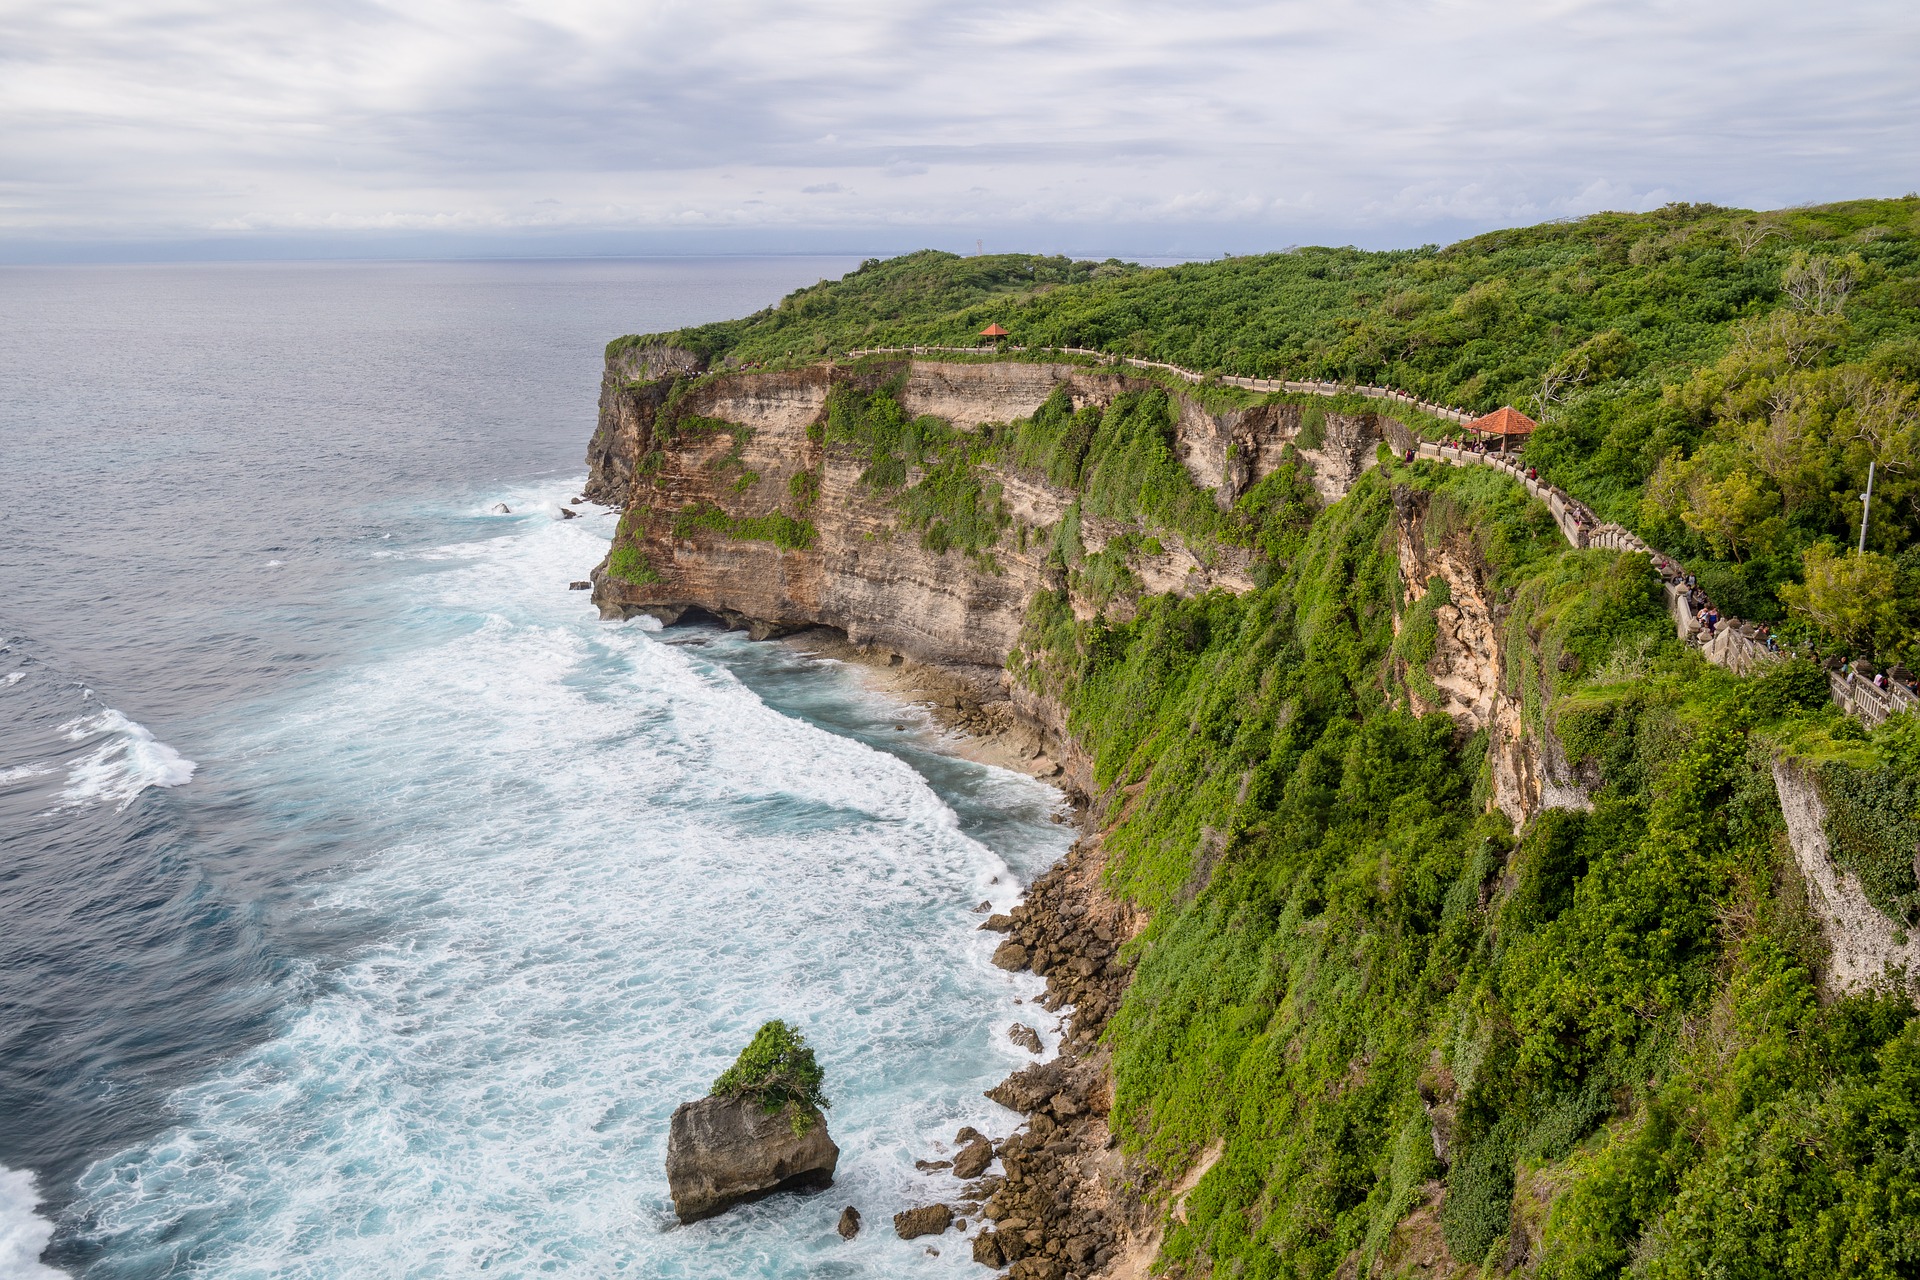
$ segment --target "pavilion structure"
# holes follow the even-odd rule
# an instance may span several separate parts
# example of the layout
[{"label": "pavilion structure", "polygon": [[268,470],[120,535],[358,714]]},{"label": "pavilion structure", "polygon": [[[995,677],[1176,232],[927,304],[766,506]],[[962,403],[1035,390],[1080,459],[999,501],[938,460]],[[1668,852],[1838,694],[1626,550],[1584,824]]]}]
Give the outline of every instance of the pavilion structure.
[{"label": "pavilion structure", "polygon": [[1508,440],[1516,437],[1523,438],[1537,430],[1539,424],[1510,406],[1504,406],[1499,409],[1463,424],[1464,430],[1486,437],[1499,437],[1501,452],[1508,452]]},{"label": "pavilion structure", "polygon": [[997,323],[990,324],[980,332],[979,336],[991,345],[998,346],[1001,341],[1010,336],[1009,332]]}]

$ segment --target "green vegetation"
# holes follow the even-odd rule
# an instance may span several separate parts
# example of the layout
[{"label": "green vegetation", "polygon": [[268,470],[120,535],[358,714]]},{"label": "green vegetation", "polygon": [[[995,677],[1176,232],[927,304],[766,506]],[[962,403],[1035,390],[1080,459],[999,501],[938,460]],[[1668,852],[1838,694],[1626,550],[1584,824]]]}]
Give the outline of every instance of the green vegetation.
[{"label": "green vegetation", "polygon": [[[1077,346],[1230,374],[1388,384],[1431,401],[1482,411],[1509,402],[1544,421],[1527,454],[1549,479],[1687,563],[1724,610],[1895,660],[1920,659],[1920,196],[1759,213],[1691,204],[1490,233],[1446,247],[1386,252],[1312,248],[1155,270],[1008,255],[975,259],[928,252],[866,265],[843,280],[798,291],[777,307],[742,320],[659,336],[722,362],[810,359],[860,345],[970,345],[987,321],[1001,322],[1028,348]],[[1870,561],[1852,565],[1833,551],[1853,546],[1868,462],[1878,463]],[[1401,405],[1356,401],[1432,435],[1443,425]],[[1207,403],[1246,396],[1205,384],[1191,392]]]},{"label": "green vegetation", "polygon": [[[1167,553],[1159,534],[1174,536],[1204,560],[1220,545],[1244,546],[1266,566],[1284,562],[1295,551],[1317,507],[1298,462],[1288,462],[1251,489],[1231,510],[1222,510],[1213,492],[1198,485],[1174,451],[1176,406],[1163,388],[1121,394],[1110,405],[1074,408],[1065,387],[1058,390],[1029,418],[961,433],[937,417],[908,418],[897,400],[904,374],[870,390],[844,382],[831,391],[823,421],[814,427],[815,442],[851,448],[862,465],[861,484],[890,498],[905,528],[918,532],[922,547],[937,552],[958,550],[991,569],[993,550],[1012,536],[1023,550],[1036,535],[1048,538],[1055,562],[1074,573],[1072,585],[1104,602],[1139,592],[1138,560]],[[1048,530],[1014,529],[995,471],[1023,472],[1078,494],[1065,519]],[[1079,538],[1080,521],[1088,514],[1133,527],[1089,557]]]},{"label": "green vegetation", "polygon": [[751,517],[734,517],[711,503],[690,503],[674,516],[671,526],[672,536],[677,539],[690,539],[699,531],[712,532],[731,539],[769,542],[784,550],[801,550],[813,547],[818,534],[810,522],[793,518],[779,511]]},{"label": "green vegetation", "polygon": [[1854,872],[1870,902],[1903,926],[1920,926],[1920,792],[1920,725],[1909,715],[1893,717],[1872,731],[1856,760],[1829,759],[1816,766],[1818,788],[1829,814],[1827,826],[1835,861]]},{"label": "green vegetation", "polygon": [[[1102,801],[1109,887],[1148,913],[1129,990],[1106,1031],[1116,1082],[1111,1123],[1130,1155],[1170,1180],[1215,1142],[1224,1152],[1168,1227],[1163,1258],[1179,1275],[1362,1277],[1405,1261],[1409,1214],[1423,1205],[1458,1267],[1556,1280],[1610,1277],[1920,1275],[1920,1021],[1905,994],[1821,995],[1825,944],[1786,839],[1772,771],[1783,754],[1808,771],[1827,807],[1832,854],[1898,928],[1920,927],[1920,726],[1902,716],[1868,732],[1831,705],[1824,671],[1800,658],[1739,678],[1677,641],[1645,558],[1567,549],[1547,510],[1498,472],[1385,462],[1323,512],[1295,455],[1225,508],[1174,452],[1177,391],[1216,409],[1252,403],[1247,391],[1150,375],[1107,405],[1076,408],[1063,388],[1027,419],[966,432],[902,410],[898,364],[875,358],[833,387],[812,443],[847,458],[925,550],[962,553],[990,572],[1004,547],[1043,552],[1066,587],[1034,597],[1010,673],[1064,705]],[[1584,219],[1398,254],[1319,249],[1148,272],[1007,260],[916,254],[798,294],[775,312],[668,336],[718,362],[799,359],[855,345],[964,342],[990,318],[1032,346],[1072,343],[1225,372],[1379,382],[1478,410],[1509,401],[1545,419],[1528,458],[1579,497],[1685,559],[1723,609],[1911,662],[1920,635],[1920,198],[1756,215],[1701,206]],[[1489,738],[1432,713],[1440,609],[1463,604],[1441,576],[1408,605],[1396,522],[1417,511],[1426,546],[1478,571],[1505,656],[1499,681],[1535,742],[1559,744],[1591,807],[1545,810],[1518,832],[1493,802],[1510,776]],[[1254,591],[1183,598],[1145,591],[1173,544],[1205,563],[1251,558]],[[806,520],[687,507],[672,532],[811,540]],[[1430,435],[1440,425],[1407,407],[1349,397],[1283,397],[1302,406],[1301,448],[1323,442],[1328,411],[1383,411]],[[1016,473],[1073,495],[1052,525],[1015,522],[1001,488]],[[1849,554],[1868,462],[1878,477],[1870,555]],[[818,469],[789,483],[790,509],[803,518],[820,493]],[[715,1088],[767,1074],[749,1063],[772,1024]]]},{"label": "green vegetation", "polygon": [[608,572],[614,576],[633,585],[645,585],[663,582],[664,578],[653,567],[642,550],[632,544],[615,548],[610,554],[608,560]]},{"label": "green vegetation", "polygon": [[649,585],[663,582],[664,578],[652,565],[645,553],[636,543],[651,513],[645,507],[634,507],[622,514],[607,562],[608,574],[634,585]]},{"label": "green vegetation", "polygon": [[802,1034],[780,1019],[763,1024],[735,1062],[713,1082],[710,1095],[750,1099],[770,1115],[790,1108],[794,1133],[802,1134],[812,1127],[817,1112],[832,1107],[824,1091],[824,1073]]},{"label": "green vegetation", "polygon": [[[921,546],[935,553],[958,549],[986,567],[990,551],[1011,523],[1000,485],[982,469],[1000,459],[1000,437],[991,430],[969,433],[955,431],[946,421],[928,414],[908,420],[897,399],[903,378],[896,378],[871,392],[843,382],[830,392],[824,421],[814,432],[820,442],[851,447],[865,464],[859,483],[890,497],[905,527],[919,533]],[[910,468],[922,474],[909,486]]]},{"label": "green vegetation", "polygon": [[[1395,1224],[1444,1185],[1440,1227],[1455,1263],[1555,1277],[1911,1275],[1920,1254],[1920,1025],[1902,997],[1815,998],[1821,945],[1784,847],[1770,761],[1783,742],[1848,739],[1867,808],[1856,858],[1911,856],[1920,735],[1911,725],[1850,734],[1809,663],[1787,663],[1751,680],[1711,667],[1672,638],[1653,577],[1640,558],[1566,550],[1542,512],[1502,476],[1422,465],[1375,470],[1310,527],[1267,585],[1245,596],[1146,597],[1128,623],[1077,620],[1061,593],[1036,598],[1012,670],[1063,699],[1115,814],[1106,836],[1111,887],[1152,911],[1127,999],[1108,1029],[1118,1089],[1112,1123],[1131,1152],[1172,1177],[1212,1140],[1226,1148],[1168,1233],[1165,1259],[1190,1272],[1248,1277],[1363,1275],[1393,1251]],[[1423,665],[1434,641],[1411,614],[1395,639],[1394,490],[1426,508],[1426,538],[1479,559],[1508,611],[1506,686],[1594,784],[1592,810],[1543,812],[1518,838],[1487,801],[1492,785],[1483,734],[1463,739],[1444,716],[1411,716],[1394,672]],[[1429,1139],[1436,1127],[1450,1137],[1444,1164]]]},{"label": "green vegetation", "polygon": [[1141,520],[1152,527],[1177,533],[1192,545],[1203,545],[1219,536],[1226,522],[1212,492],[1197,485],[1175,452],[1175,407],[1165,389],[1123,393],[1104,408],[1090,404],[1075,412],[1064,387],[1053,394],[1030,419],[1015,425],[1010,456],[1014,465],[1043,473],[1053,485],[1078,490],[1081,512],[1123,521]]},{"label": "green vegetation", "polygon": [[[1056,287],[1128,278],[1142,269],[1113,259],[1100,264],[1063,258],[1017,254],[964,257],[929,249],[889,260],[869,259],[848,276],[795,291],[775,306],[741,319],[681,330],[670,336],[673,343],[710,359],[728,355],[741,362],[809,361],[831,352],[932,340],[924,336],[928,327],[937,327],[943,344],[974,346],[979,332],[1006,306],[1017,305]],[[629,337],[615,345],[643,345],[654,337]],[[954,322],[954,316],[984,317]]]}]

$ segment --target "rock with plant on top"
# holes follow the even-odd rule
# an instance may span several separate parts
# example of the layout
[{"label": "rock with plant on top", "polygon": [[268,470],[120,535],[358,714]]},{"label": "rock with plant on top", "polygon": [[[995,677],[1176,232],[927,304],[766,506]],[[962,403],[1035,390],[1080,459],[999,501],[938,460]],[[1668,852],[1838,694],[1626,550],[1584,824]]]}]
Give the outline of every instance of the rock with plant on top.
[{"label": "rock with plant on top", "polygon": [[824,1075],[803,1035],[780,1019],[764,1023],[735,1063],[715,1081],[707,1097],[679,1105],[671,1120],[666,1167],[675,1212],[684,1223],[716,1215],[734,1204],[782,1191],[815,1191],[830,1186],[840,1152],[829,1136],[823,1112],[830,1104],[824,1092]]}]

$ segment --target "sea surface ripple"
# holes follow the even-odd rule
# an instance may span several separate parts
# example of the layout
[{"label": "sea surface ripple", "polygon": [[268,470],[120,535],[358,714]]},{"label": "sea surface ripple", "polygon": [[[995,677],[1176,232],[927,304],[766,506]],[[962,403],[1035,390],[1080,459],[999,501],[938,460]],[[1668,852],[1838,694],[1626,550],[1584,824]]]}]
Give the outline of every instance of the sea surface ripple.
[{"label": "sea surface ripple", "polygon": [[[612,513],[569,520],[605,336],[746,311],[829,270],[815,260],[0,271],[0,424],[26,468],[0,558],[0,1273],[9,1276],[892,1276],[970,1272],[965,1247],[900,1241],[883,1227],[891,1211],[954,1191],[913,1167],[965,1124],[1002,1132],[1011,1121],[980,1093],[1024,1057],[1002,1034],[1039,984],[993,969],[975,905],[1004,905],[1065,847],[1051,789],[959,758],[926,717],[872,690],[857,669],[717,631],[602,622],[568,585],[604,554]],[[802,1025],[826,1066],[841,1176],[825,1197],[776,1197],[688,1228],[674,1222],[661,1168],[672,1106],[702,1092],[765,1017]],[[859,1204],[874,1227],[849,1245],[831,1230],[841,1204]]]}]

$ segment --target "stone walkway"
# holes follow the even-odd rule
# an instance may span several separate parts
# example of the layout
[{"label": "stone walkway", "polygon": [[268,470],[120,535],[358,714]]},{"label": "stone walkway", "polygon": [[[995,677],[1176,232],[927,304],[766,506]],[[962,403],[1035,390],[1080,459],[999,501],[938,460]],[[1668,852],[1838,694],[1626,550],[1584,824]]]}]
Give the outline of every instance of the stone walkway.
[{"label": "stone walkway", "polygon": [[[1418,441],[1417,455],[1455,465],[1487,465],[1508,473],[1548,508],[1571,547],[1595,547],[1648,555],[1661,573],[1668,609],[1681,639],[1699,648],[1708,660],[1744,676],[1788,655],[1767,648],[1753,624],[1723,615],[1710,636],[1694,610],[1690,593],[1681,580],[1678,564],[1617,523],[1599,521],[1591,510],[1559,488],[1528,477],[1524,467],[1505,456]],[[1895,682],[1879,688],[1858,662],[1828,672],[1833,701],[1870,726],[1892,714],[1920,710],[1920,696]],[[1421,400],[1391,388],[1310,381],[1292,381],[1216,375],[1217,383],[1267,393],[1354,395],[1403,403],[1443,420],[1464,424],[1476,415]],[[1167,363],[1076,348],[1030,349],[1011,345],[996,350],[1009,353],[1043,355],[1051,351],[1097,359],[1105,364],[1159,370],[1199,385],[1210,376]],[[886,354],[926,355],[956,353],[979,355],[996,349],[977,347],[913,346],[864,349],[846,352],[847,359]]]}]

